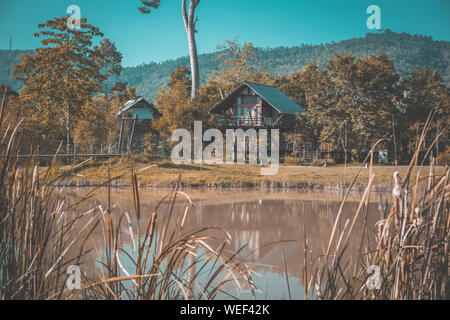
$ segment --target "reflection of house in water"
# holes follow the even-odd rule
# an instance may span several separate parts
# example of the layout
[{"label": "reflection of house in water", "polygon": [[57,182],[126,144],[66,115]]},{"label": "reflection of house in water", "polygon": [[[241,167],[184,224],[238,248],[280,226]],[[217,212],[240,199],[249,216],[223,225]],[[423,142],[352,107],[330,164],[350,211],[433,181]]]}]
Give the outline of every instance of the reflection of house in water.
[{"label": "reflection of house in water", "polygon": [[161,117],[162,115],[154,104],[148,102],[142,97],[137,99],[128,101],[121,109],[118,113],[118,116],[121,116],[121,122],[118,146],[118,151],[119,155],[123,151],[128,151],[129,146],[133,143],[133,149],[140,151],[142,144],[142,137],[151,130],[151,123],[153,119]]}]

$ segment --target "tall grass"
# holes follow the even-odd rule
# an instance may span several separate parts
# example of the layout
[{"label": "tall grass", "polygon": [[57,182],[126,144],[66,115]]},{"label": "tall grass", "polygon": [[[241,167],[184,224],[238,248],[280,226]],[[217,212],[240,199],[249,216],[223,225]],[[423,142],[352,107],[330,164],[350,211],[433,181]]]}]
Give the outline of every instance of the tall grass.
[{"label": "tall grass", "polygon": [[[196,230],[186,230],[184,223],[192,202],[187,194],[180,191],[180,177],[171,193],[163,198],[153,212],[144,212],[140,204],[138,174],[131,165],[132,194],[135,211],[132,219],[128,213],[116,213],[111,202],[111,181],[122,177],[109,177],[104,183],[109,194],[107,208],[95,207],[85,212],[78,206],[90,197],[94,190],[70,206],[56,188],[57,182],[68,177],[84,164],[83,162],[62,173],[55,166],[56,157],[45,172],[41,172],[32,159],[22,164],[15,156],[19,151],[21,122],[12,131],[4,135],[0,147],[3,155],[0,167],[0,299],[212,299],[221,294],[237,298],[241,289],[254,291],[252,276],[253,272],[239,257],[239,252],[228,252],[225,248],[231,238],[227,231],[217,227],[202,227]],[[82,288],[70,291],[66,285],[68,267],[72,265],[81,266]],[[103,240],[99,247],[92,249],[93,236],[99,229]],[[120,246],[124,239],[131,240],[135,254],[131,254]],[[180,213],[175,210],[176,197],[185,199],[185,204]],[[235,296],[223,288],[230,286],[237,288]],[[132,262],[125,267],[121,260],[125,257]],[[89,263],[95,253],[96,264]]]},{"label": "tall grass", "polygon": [[[222,289],[230,284],[239,290],[247,288],[254,292],[252,277],[253,271],[237,256],[243,248],[235,253],[226,252],[225,247],[231,238],[227,231],[217,227],[204,227],[194,230],[186,230],[184,224],[192,202],[186,193],[179,191],[180,177],[177,182],[177,187],[159,202],[153,212],[142,212],[140,204],[137,173],[132,173],[132,186],[137,234],[133,234],[130,216],[126,212],[118,217],[111,214],[110,210],[105,211],[100,221],[105,247],[97,256],[101,271],[90,278],[85,279],[87,285],[69,297],[79,296],[84,298],[107,299],[171,300],[176,299],[214,299],[219,294],[239,298]],[[180,214],[175,211],[175,201],[180,195],[185,201]],[[126,250],[118,245],[123,238],[130,239],[133,250]],[[126,232],[120,232],[123,222],[129,226]],[[162,209],[165,199],[167,206],[165,213]],[[129,261],[127,270],[122,259]],[[145,224],[143,216],[151,216]],[[218,243],[218,247],[213,247],[210,243]]]},{"label": "tall grass", "polygon": [[6,133],[2,139],[0,147],[4,155],[1,159],[0,170],[0,299],[45,299],[51,297],[57,297],[63,294],[66,268],[72,261],[64,258],[66,254],[78,238],[71,238],[76,222],[84,213],[75,214],[70,217],[66,212],[65,203],[52,186],[53,182],[63,177],[57,176],[54,166],[50,166],[44,174],[40,174],[38,166],[33,165],[32,159],[21,165],[13,155],[17,154],[20,144],[20,137],[18,133],[22,123],[19,123],[10,134]]},{"label": "tall grass", "polygon": [[[358,208],[352,220],[342,221],[341,216],[344,203],[356,180],[357,174],[348,190],[335,220],[327,249],[321,257],[314,261],[305,262],[304,277],[306,298],[314,296],[320,299],[449,299],[449,245],[450,225],[449,202],[450,194],[449,169],[441,176],[435,176],[433,165],[430,167],[429,176],[426,181],[419,180],[421,167],[418,163],[419,149],[415,152],[403,182],[398,173],[394,173],[394,185],[391,206],[387,206],[382,218],[375,226],[366,226],[367,211],[373,179],[372,166],[374,146],[362,165],[370,160],[370,169],[369,180]],[[363,231],[358,252],[347,252],[349,240],[358,241],[352,235],[357,219],[362,219]],[[427,121],[418,146],[422,144],[434,115],[432,111]],[[370,282],[378,276],[372,272],[376,269],[370,266],[377,266],[379,271],[379,285],[370,286]],[[440,136],[440,134],[429,148],[425,159]],[[413,169],[417,169],[417,176],[412,176]],[[375,238],[369,231],[375,228]]]}]

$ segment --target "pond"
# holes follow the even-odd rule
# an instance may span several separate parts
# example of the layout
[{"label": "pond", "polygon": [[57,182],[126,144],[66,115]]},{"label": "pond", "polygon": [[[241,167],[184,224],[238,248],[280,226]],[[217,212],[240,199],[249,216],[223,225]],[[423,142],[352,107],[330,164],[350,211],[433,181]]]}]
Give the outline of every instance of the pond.
[{"label": "pond", "polygon": [[[237,190],[218,191],[192,190],[184,191],[192,201],[185,216],[184,225],[186,230],[193,230],[205,227],[220,227],[226,230],[231,237],[226,249],[233,253],[245,246],[241,253],[249,267],[255,272],[253,279],[257,288],[256,299],[285,299],[289,297],[289,291],[292,299],[304,299],[304,259],[306,238],[308,259],[314,259],[323,254],[327,247],[334,221],[339,210],[343,195],[339,192],[267,191],[241,189]],[[367,222],[362,213],[356,222],[347,252],[355,252],[361,244],[364,223],[367,231],[364,241],[375,242],[375,223],[382,218],[384,204],[389,195],[372,192],[367,212]],[[111,195],[111,205],[115,214],[129,213],[134,231],[136,226],[135,212],[131,190],[113,189]],[[152,189],[140,189],[141,220],[148,222],[158,202],[171,191]],[[352,220],[363,194],[356,192],[351,194],[343,209],[343,216],[341,228],[347,219]],[[107,207],[108,197],[106,189],[99,189],[83,204],[91,208],[97,206]],[[92,190],[84,188],[64,190],[66,194],[70,194],[69,201],[75,201]],[[174,213],[184,215],[184,210],[180,210],[187,198],[178,195]],[[238,296],[241,300],[253,298],[248,289],[238,292],[234,289],[233,296]],[[123,241],[120,245],[133,256],[131,238],[123,237]],[[161,208],[162,212],[170,204],[166,201]],[[124,225],[121,229],[123,233],[127,233],[128,226]],[[102,240],[98,231],[97,247]],[[127,261],[122,261],[126,270],[129,266]],[[352,259],[351,253],[346,259]],[[219,298],[228,298],[223,295]]]}]

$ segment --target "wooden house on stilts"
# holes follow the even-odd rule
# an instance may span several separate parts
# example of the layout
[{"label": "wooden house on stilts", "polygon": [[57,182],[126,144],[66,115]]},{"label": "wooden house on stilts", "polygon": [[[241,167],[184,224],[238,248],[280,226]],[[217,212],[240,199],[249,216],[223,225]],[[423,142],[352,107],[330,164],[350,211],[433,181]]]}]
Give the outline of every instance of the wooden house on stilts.
[{"label": "wooden house on stilts", "polygon": [[153,119],[161,117],[162,115],[154,104],[148,102],[142,97],[129,101],[119,110],[118,115],[121,121],[118,145],[118,153],[128,152],[131,146],[135,150],[140,150],[142,146],[141,142],[143,137],[151,129],[151,123]]},{"label": "wooden house on stilts", "polygon": [[[296,114],[305,113],[304,109],[275,87],[249,82],[245,82],[237,88],[211,109],[210,113],[214,114],[219,127],[223,130],[230,129],[241,129],[246,130],[251,128],[256,129],[280,129],[280,137],[283,137],[283,133],[289,132],[295,124]],[[280,150],[284,152],[286,145],[282,140],[280,143]]]}]

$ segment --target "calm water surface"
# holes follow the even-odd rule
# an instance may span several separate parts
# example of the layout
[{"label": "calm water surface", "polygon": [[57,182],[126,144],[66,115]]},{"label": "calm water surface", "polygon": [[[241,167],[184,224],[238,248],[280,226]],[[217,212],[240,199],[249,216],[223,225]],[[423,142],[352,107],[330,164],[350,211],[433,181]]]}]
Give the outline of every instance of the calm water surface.
[{"label": "calm water surface", "polygon": [[[291,191],[287,192],[277,191],[268,192],[251,190],[212,191],[186,190],[194,205],[189,207],[184,226],[188,230],[212,226],[225,228],[232,238],[227,249],[234,251],[239,250],[242,246],[247,245],[241,256],[245,256],[249,265],[257,274],[254,279],[258,291],[257,298],[283,299],[288,297],[287,281],[284,271],[283,252],[286,258],[286,265],[291,293],[293,299],[304,299],[303,275],[304,239],[306,235],[308,246],[308,255],[312,258],[322,255],[327,246],[333,223],[340,206],[342,194],[338,192],[313,192]],[[140,192],[142,219],[145,226],[157,204],[169,191],[150,189],[142,189]],[[388,195],[374,193],[369,204],[367,221],[368,241],[375,242],[374,225],[380,219],[382,207],[381,203],[385,201]],[[128,212],[133,221],[134,211],[131,190],[112,189],[111,202],[114,207],[113,212],[118,213]],[[342,221],[353,218],[363,194],[353,193],[344,208]],[[99,189],[84,205],[90,208],[97,206],[107,207],[107,189]],[[349,252],[356,250],[360,244],[364,221],[361,217],[357,222],[351,237]],[[74,201],[92,190],[84,189],[69,189],[70,201]],[[185,203],[184,197],[178,196],[174,212],[185,213],[179,207]],[[244,300],[252,297],[248,291],[237,292],[231,292]],[[131,242],[125,239],[121,246],[132,254]],[[103,240],[99,231],[96,241],[97,251]],[[161,208],[162,215],[167,210],[169,203],[165,203]],[[120,229],[124,234],[128,233],[126,224]],[[126,270],[130,266],[126,261],[122,261]],[[135,229],[136,225],[135,218],[132,224]]]}]

